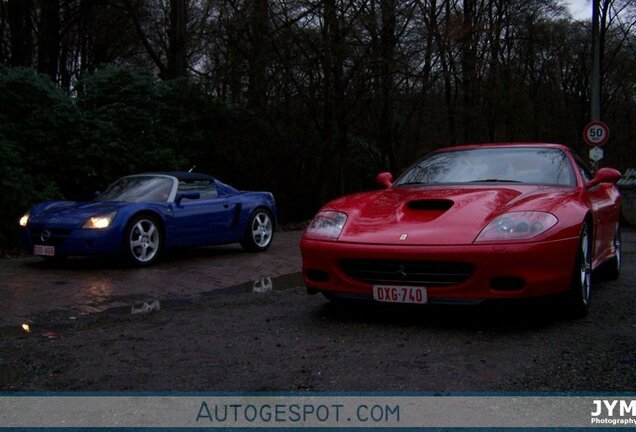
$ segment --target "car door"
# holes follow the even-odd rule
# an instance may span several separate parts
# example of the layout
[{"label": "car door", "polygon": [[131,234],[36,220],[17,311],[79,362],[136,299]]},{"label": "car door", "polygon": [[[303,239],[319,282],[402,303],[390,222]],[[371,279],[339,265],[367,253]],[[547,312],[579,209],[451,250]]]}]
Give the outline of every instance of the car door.
[{"label": "car door", "polygon": [[[186,246],[212,244],[222,241],[227,229],[231,215],[228,200],[219,196],[214,181],[207,180],[180,180],[177,193],[177,198],[173,207],[175,224],[176,244]],[[194,199],[183,198],[179,201],[179,195],[188,192],[198,192],[200,198]]]},{"label": "car door", "polygon": [[[619,219],[619,210],[616,201],[616,189],[614,185],[609,183],[602,183],[585,191],[593,216],[595,228],[594,243],[594,258],[608,252],[612,245],[616,223]],[[586,167],[579,163],[578,164],[579,171],[584,182],[586,182],[592,179],[592,174]]]}]

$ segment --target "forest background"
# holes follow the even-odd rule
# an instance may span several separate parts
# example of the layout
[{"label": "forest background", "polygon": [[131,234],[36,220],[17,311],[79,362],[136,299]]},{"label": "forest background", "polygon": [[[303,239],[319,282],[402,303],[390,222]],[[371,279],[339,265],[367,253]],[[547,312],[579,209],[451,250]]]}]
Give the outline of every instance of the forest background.
[{"label": "forest background", "polygon": [[[442,146],[470,143],[510,141],[558,142],[568,145],[585,157],[588,149],[581,136],[590,116],[591,21],[572,19],[562,0],[0,0],[0,234],[0,246],[15,245],[18,219],[35,201],[54,198],[87,199],[120,176],[151,170],[195,170],[214,175],[240,189],[270,190],[276,195],[282,223],[306,220],[331,197],[374,187],[373,177],[382,170],[398,174],[426,152]],[[602,119],[610,126],[611,135],[602,164],[624,169],[634,166],[636,125],[636,2],[632,0],[598,0],[600,13]]]}]

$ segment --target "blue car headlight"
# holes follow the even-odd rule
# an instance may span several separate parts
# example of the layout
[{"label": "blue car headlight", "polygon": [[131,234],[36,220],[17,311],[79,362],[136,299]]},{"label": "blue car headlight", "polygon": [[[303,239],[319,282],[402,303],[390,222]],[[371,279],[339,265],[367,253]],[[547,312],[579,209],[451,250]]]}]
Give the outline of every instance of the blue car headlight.
[{"label": "blue car headlight", "polygon": [[95,216],[90,218],[84,223],[83,228],[88,229],[103,229],[108,228],[111,224],[117,212],[111,212],[111,213],[104,215]]},{"label": "blue car headlight", "polygon": [[19,221],[19,225],[22,227],[26,227],[29,219],[30,215],[28,212],[21,217]]}]

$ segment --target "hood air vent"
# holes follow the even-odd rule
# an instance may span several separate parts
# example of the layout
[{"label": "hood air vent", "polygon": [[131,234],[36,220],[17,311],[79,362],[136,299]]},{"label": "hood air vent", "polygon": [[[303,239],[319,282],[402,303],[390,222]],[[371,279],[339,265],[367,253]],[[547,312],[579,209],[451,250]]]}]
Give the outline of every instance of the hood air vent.
[{"label": "hood air vent", "polygon": [[421,211],[430,211],[443,212],[451,208],[454,202],[447,200],[415,200],[408,202],[407,206],[410,210]]}]

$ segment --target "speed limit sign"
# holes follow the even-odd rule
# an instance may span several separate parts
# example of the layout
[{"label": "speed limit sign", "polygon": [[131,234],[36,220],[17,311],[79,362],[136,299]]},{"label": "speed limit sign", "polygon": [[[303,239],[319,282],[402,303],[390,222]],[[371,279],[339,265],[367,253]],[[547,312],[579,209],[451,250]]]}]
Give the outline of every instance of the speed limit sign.
[{"label": "speed limit sign", "polygon": [[599,121],[592,121],[584,128],[583,137],[586,143],[591,146],[600,146],[604,145],[607,141],[609,137],[609,129],[607,125],[603,122]]}]

